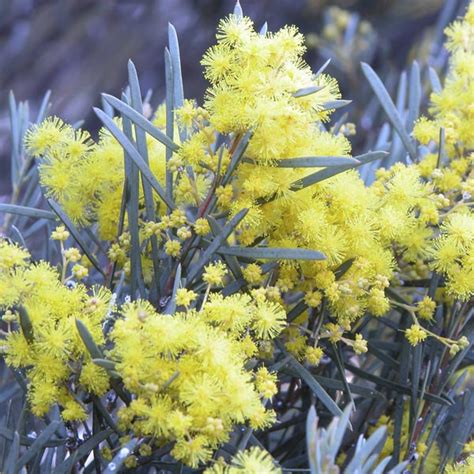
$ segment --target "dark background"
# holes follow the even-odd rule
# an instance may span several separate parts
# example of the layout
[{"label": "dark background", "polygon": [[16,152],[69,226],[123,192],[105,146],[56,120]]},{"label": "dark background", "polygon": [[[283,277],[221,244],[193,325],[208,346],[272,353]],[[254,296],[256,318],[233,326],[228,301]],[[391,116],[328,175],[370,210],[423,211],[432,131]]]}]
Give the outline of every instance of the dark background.
[{"label": "dark background", "polygon": [[[9,148],[8,92],[13,89],[17,100],[29,100],[33,117],[45,92],[52,89],[52,112],[69,121],[85,120],[85,126],[95,132],[99,124],[91,112],[92,105],[100,105],[100,91],[119,95],[126,82],[126,65],[129,58],[133,59],[139,72],[143,90],[154,89],[152,102],[155,106],[163,99],[164,74],[163,49],[167,43],[167,22],[174,23],[180,39],[186,97],[201,99],[206,86],[199,61],[204,51],[213,42],[217,21],[233,10],[235,2],[229,0],[0,0],[0,194],[6,198],[10,192],[8,180]],[[327,22],[328,7],[337,5],[360,15],[360,19],[369,21],[374,30],[364,59],[369,61],[383,77],[402,69],[414,53],[414,44],[422,48],[427,34],[440,37],[440,11],[451,18],[461,12],[462,0],[242,0],[244,14],[252,17],[258,27],[268,20],[269,30],[275,30],[285,24],[297,24],[304,34],[318,34]],[[362,114],[356,112],[365,105],[356,89],[362,81],[355,56],[347,60],[354,62],[348,66],[334,64],[327,70],[341,82],[344,98],[356,99],[351,109],[356,118]],[[315,71],[328,56],[336,55],[341,49],[335,44],[324,48],[314,47],[309,49],[307,59]]]}]

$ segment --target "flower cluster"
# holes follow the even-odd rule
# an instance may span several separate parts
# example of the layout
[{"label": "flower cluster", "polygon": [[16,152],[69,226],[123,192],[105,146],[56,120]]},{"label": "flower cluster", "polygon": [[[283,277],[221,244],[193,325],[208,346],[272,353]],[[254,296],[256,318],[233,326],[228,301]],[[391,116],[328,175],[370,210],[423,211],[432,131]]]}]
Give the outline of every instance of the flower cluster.
[{"label": "flower cluster", "polygon": [[[3,314],[2,347],[9,365],[24,372],[28,379],[28,398],[33,414],[43,416],[57,403],[65,421],[85,421],[89,415],[88,402],[114,390],[117,396],[104,419],[125,439],[139,439],[137,451],[143,459],[151,455],[155,446],[195,469],[210,464],[217,449],[234,438],[236,425],[256,430],[268,428],[300,394],[299,378],[308,383],[316,371],[330,388],[374,396],[376,389],[333,379],[335,371],[323,372],[329,355],[336,358],[339,375],[344,376],[344,358],[359,372],[363,361],[376,357],[391,366],[380,376],[399,366],[393,352],[403,344],[383,342],[383,350],[365,339],[379,323],[404,340],[403,348],[437,341],[450,349],[435,359],[443,371],[447,360],[471,344],[462,331],[464,322],[458,302],[468,302],[474,294],[474,221],[472,195],[474,191],[472,111],[473,85],[474,3],[465,18],[448,29],[451,64],[446,86],[432,95],[431,118],[419,118],[412,133],[420,143],[420,159],[378,169],[373,184],[366,184],[354,168],[382,152],[352,158],[347,126],[326,126],[333,111],[341,105],[337,82],[322,71],[315,75],[304,61],[304,39],[295,27],[285,27],[275,33],[256,31],[250,19],[236,13],[220,22],[216,42],[203,56],[204,73],[210,84],[202,107],[187,99],[171,111],[169,103],[158,108],[152,118],[141,116],[133,131],[128,116],[105,120],[97,143],[85,132],[52,117],[30,128],[26,136],[26,150],[38,160],[40,183],[58,216],[58,207],[70,218],[52,232],[52,262],[33,262],[28,251],[0,239],[0,309]],[[206,473],[282,472],[267,452],[254,448],[237,454],[230,463],[217,458]],[[146,155],[134,183],[129,170],[130,147],[136,147],[137,159],[143,152],[138,130],[145,123],[147,131]],[[403,443],[408,447],[418,428],[403,426]],[[432,379],[420,392],[437,401]],[[130,146],[125,152],[115,133],[120,127]],[[424,410],[413,388],[411,411]],[[276,367],[291,375],[291,383],[279,381]],[[125,460],[126,467],[135,468],[139,459],[132,454]],[[415,449],[423,455],[427,435],[421,436]],[[101,256],[86,247],[81,237],[93,241]],[[348,27],[349,16],[340,19],[339,34]],[[67,245],[72,236],[84,252]],[[338,410],[329,394],[325,406]],[[150,198],[146,182],[159,192]],[[397,327],[400,312],[409,322]],[[384,386],[406,388],[405,381]],[[110,459],[113,451],[105,449],[102,457]],[[438,316],[446,307],[447,323]],[[318,398],[323,388],[314,380]],[[95,273],[90,262],[104,268]],[[384,449],[394,451],[389,438]],[[180,138],[174,144],[173,126]],[[397,430],[388,422],[390,435]],[[122,110],[132,109],[122,101]],[[309,397],[301,396],[305,407]]]},{"label": "flower cluster", "polygon": [[89,292],[82,284],[69,288],[61,282],[59,273],[46,262],[31,263],[29,254],[15,245],[0,240],[0,308],[4,312],[3,320],[8,323],[9,331],[5,334],[4,349],[7,363],[16,368],[26,369],[29,381],[28,395],[32,412],[39,417],[45,415],[54,404],[58,403],[62,408],[62,417],[66,420],[84,420],[88,415],[77,394],[80,390],[101,396],[109,389],[109,379],[105,370],[94,364],[76,329],[76,319],[80,319],[98,345],[103,344],[102,322],[110,308],[111,294],[105,287],[93,287]]},{"label": "flower cluster", "polygon": [[108,356],[117,363],[115,369],[122,377],[125,387],[135,396],[130,405],[121,409],[119,415],[121,426],[140,435],[175,442],[172,453],[177,458],[194,467],[209,460],[213,450],[228,440],[233,425],[248,423],[256,430],[274,422],[275,414],[265,408],[261,398],[270,398],[277,392],[274,377],[263,367],[254,373],[246,368],[249,359],[258,352],[258,343],[281,332],[281,311],[274,302],[253,302],[247,295],[236,295],[226,298],[216,293],[205,305],[201,311],[190,310],[172,315],[157,314],[148,302],[139,300],[125,305],[111,335],[115,346]]}]

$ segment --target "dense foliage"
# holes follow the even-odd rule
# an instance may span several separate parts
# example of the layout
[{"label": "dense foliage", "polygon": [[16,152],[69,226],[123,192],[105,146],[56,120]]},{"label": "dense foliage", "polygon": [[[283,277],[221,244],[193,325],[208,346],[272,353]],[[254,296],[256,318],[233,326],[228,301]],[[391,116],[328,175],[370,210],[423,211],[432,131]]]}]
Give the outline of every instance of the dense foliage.
[{"label": "dense foliage", "polygon": [[[94,109],[103,126],[96,141],[84,129],[47,115],[47,96],[36,123],[29,123],[23,106],[11,100],[13,203],[0,205],[8,238],[0,241],[0,308],[3,314],[2,347],[4,358],[17,381],[1,433],[10,452],[3,464],[4,471],[109,472],[125,469],[145,473],[153,466],[166,472],[277,472],[308,469],[313,473],[402,472],[465,472],[471,463],[474,399],[471,395],[469,371],[460,371],[472,364],[474,273],[474,135],[472,103],[474,96],[474,5],[446,30],[450,62],[443,86],[435,70],[429,70],[430,86],[423,83],[417,62],[411,68],[407,101],[402,87],[395,105],[374,70],[364,62],[361,68],[388,121],[381,129],[375,150],[351,157],[351,140],[356,128],[343,115],[331,123],[332,118],[344,105],[336,80],[325,73],[325,65],[315,74],[304,60],[305,40],[295,27],[285,27],[274,33],[256,28],[237,3],[235,11],[219,23],[215,43],[200,61],[209,84],[203,105],[184,98],[176,31],[170,26],[169,47],[165,52],[167,99],[155,112],[143,99],[135,67],[129,62],[129,85],[120,99],[103,94],[103,110]],[[426,116],[420,116],[423,89],[433,88]],[[17,421],[12,415],[19,400],[23,409]],[[36,427],[36,437],[26,430],[27,424]]]}]

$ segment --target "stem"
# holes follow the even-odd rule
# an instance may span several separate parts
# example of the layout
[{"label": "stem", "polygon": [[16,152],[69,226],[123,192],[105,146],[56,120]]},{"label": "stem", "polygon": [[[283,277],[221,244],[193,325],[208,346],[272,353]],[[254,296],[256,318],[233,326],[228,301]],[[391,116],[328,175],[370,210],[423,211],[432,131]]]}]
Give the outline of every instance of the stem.
[{"label": "stem", "polygon": [[202,311],[206,303],[210,292],[211,286],[211,284],[208,284],[205,292],[202,304],[200,309],[200,313]]}]

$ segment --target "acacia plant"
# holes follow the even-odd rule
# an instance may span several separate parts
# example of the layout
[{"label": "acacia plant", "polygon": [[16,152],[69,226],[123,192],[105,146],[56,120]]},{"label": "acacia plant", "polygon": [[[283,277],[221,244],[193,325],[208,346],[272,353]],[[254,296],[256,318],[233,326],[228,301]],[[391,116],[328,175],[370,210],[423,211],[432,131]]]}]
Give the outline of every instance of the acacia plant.
[{"label": "acacia plant", "polygon": [[[134,63],[128,63],[129,82],[120,99],[104,93],[101,109],[94,109],[103,126],[96,141],[87,131],[48,114],[49,93],[35,121],[30,120],[27,106],[11,97],[13,198],[10,204],[0,204],[5,216],[0,251],[1,348],[6,365],[0,374],[11,382],[2,389],[1,402],[8,400],[3,418],[0,468],[5,472],[146,472],[271,473],[309,470],[313,473],[412,472],[463,472],[472,465],[474,404],[467,367],[472,364],[474,272],[474,125],[474,5],[446,31],[450,62],[445,80],[429,70],[432,86],[425,85],[417,63],[411,69],[408,100],[395,105],[373,68],[363,62],[362,70],[393,131],[394,141],[353,157],[350,149],[353,124],[331,119],[345,104],[335,79],[326,74],[324,65],[315,73],[304,60],[305,40],[294,26],[271,33],[254,25],[237,4],[234,12],[218,24],[216,42],[201,59],[208,85],[203,104],[184,98],[177,34],[171,25],[165,56],[166,99],[155,111],[143,97]],[[420,115],[422,88],[433,88],[425,117]],[[377,170],[370,185],[362,179],[359,169]]]}]

